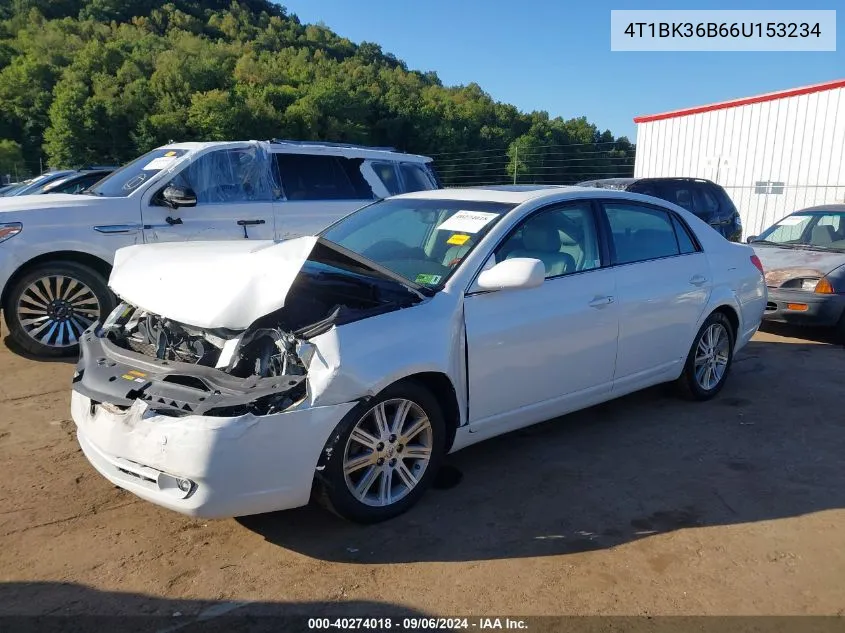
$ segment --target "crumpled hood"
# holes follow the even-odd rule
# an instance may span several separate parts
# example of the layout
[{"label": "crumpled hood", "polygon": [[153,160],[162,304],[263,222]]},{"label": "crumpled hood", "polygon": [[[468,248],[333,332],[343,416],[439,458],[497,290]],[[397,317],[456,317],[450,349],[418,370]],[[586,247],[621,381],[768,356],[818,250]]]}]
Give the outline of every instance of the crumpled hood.
[{"label": "crumpled hood", "polygon": [[845,263],[845,253],[839,252],[826,252],[815,250],[788,248],[764,245],[754,245],[753,247],[763,266],[767,285],[771,287],[779,287],[788,280],[801,277],[822,277]]},{"label": "crumpled hood", "polygon": [[144,310],[181,323],[203,328],[245,329],[259,318],[283,307],[289,289],[314,248],[318,238],[314,236],[305,236],[282,242],[245,240],[208,242],[185,242],[135,245],[119,249],[116,253],[109,284],[113,291],[124,300]]},{"label": "crumpled hood", "polygon": [[94,196],[75,194],[60,194],[46,194],[26,195],[7,197],[0,197],[0,214],[4,213],[52,208],[61,208],[81,206],[89,206],[93,204],[101,204],[108,203],[108,199]]}]

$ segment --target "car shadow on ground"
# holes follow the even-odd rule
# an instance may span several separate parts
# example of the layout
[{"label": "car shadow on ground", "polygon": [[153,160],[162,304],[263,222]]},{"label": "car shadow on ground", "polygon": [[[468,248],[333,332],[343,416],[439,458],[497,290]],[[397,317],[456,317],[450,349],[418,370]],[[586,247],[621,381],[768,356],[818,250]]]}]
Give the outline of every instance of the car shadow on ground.
[{"label": "car shadow on ground", "polygon": [[3,342],[8,350],[16,355],[31,361],[40,362],[54,362],[72,364],[76,364],[78,360],[78,355],[74,355],[49,358],[38,357],[23,349],[11,336],[7,335],[3,337]]},{"label": "car shadow on ground", "polygon": [[[267,541],[314,558],[347,563],[384,563],[430,561],[464,561],[556,555],[608,548],[657,534],[687,528],[756,522],[845,507],[845,422],[837,380],[845,370],[845,358],[839,348],[825,345],[754,341],[737,358],[725,390],[711,402],[690,403],[668,395],[666,387],[659,387],[478,444],[450,457],[450,462],[464,473],[462,482],[451,490],[430,490],[414,509],[393,521],[367,527],[348,523],[314,507],[238,519],[243,526],[262,535]],[[791,372],[787,381],[780,372]]]},{"label": "car shadow on ground", "polygon": [[808,327],[803,327],[781,323],[767,322],[763,322],[760,328],[760,331],[780,336],[828,344],[838,346],[845,346],[845,342],[838,338],[834,328]]},{"label": "car shadow on ground", "polygon": [[103,591],[75,583],[49,582],[0,582],[0,622],[4,630],[15,631],[120,631],[168,633],[254,631],[266,632],[315,630],[307,621],[311,618],[390,618],[397,624],[380,630],[398,628],[403,618],[429,617],[425,613],[395,604],[361,600],[330,602],[245,602],[210,600],[170,599],[135,593]]}]

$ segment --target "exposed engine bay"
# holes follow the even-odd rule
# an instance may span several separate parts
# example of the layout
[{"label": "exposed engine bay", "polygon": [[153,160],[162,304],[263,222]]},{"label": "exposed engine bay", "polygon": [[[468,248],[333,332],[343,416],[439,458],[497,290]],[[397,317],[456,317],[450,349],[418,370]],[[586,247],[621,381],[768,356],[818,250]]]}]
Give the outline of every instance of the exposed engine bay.
[{"label": "exposed engine bay", "polygon": [[303,401],[307,395],[307,367],[315,349],[308,340],[334,327],[412,305],[421,299],[418,295],[392,281],[318,265],[303,270],[290,290],[283,308],[262,317],[245,330],[199,328],[148,312],[125,302],[120,304],[101,325],[95,323],[80,339],[80,357],[73,387],[95,403],[125,410],[140,400],[156,413],[175,416],[188,415],[233,416],[248,414],[266,415],[283,411]]}]

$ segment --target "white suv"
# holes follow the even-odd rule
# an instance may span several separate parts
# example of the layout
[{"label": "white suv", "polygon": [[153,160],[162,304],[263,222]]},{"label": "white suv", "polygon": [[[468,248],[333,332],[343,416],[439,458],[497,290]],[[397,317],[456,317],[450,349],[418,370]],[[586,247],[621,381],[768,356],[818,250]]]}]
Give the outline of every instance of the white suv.
[{"label": "white suv", "polygon": [[372,200],[406,192],[439,188],[429,157],[399,153],[389,148],[372,148],[339,144],[280,141],[174,143],[151,151],[113,173],[80,195],[57,194],[0,198],[0,298],[11,337],[20,346],[34,355],[44,357],[78,353],[77,339],[84,329],[110,312],[115,301],[106,283],[116,249],[132,244],[169,241],[236,239],[282,239],[314,233]]}]

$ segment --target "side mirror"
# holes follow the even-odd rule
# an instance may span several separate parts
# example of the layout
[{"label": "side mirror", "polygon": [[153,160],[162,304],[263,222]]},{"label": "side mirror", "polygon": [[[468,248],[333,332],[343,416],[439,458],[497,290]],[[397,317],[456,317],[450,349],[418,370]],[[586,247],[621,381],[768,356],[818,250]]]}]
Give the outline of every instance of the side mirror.
[{"label": "side mirror", "polygon": [[477,289],[490,291],[514,289],[527,289],[537,287],[543,284],[545,277],[545,266],[540,260],[529,258],[514,258],[505,260],[480,273],[475,284]]},{"label": "side mirror", "polygon": [[756,241],[759,236],[755,235],[753,235],[747,237],[746,242],[747,243],[749,244],[755,241]]},{"label": "side mirror", "polygon": [[163,199],[166,205],[174,209],[181,207],[192,207],[196,206],[197,202],[196,194],[192,189],[179,187],[172,185],[168,185],[164,190],[162,194]]}]

